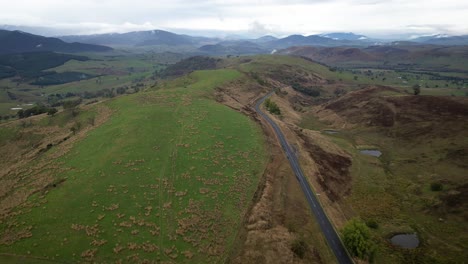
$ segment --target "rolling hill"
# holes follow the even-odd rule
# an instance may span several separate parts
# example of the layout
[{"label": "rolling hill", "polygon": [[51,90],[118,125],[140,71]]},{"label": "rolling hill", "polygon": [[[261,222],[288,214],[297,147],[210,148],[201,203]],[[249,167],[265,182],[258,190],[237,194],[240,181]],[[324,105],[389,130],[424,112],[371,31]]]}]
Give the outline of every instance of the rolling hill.
[{"label": "rolling hill", "polygon": [[261,45],[253,42],[247,41],[227,41],[212,45],[205,45],[199,48],[198,50],[205,53],[212,54],[229,54],[233,55],[250,54],[256,54],[269,53],[269,50]]},{"label": "rolling hill", "polygon": [[427,44],[442,45],[450,46],[457,45],[468,45],[468,35],[455,36],[437,35],[433,35],[435,36],[431,36],[421,37],[413,40],[413,41]]},{"label": "rolling hill", "polygon": [[359,41],[341,40],[336,40],[331,38],[318,35],[302,36],[304,35],[293,35],[280,39],[271,41],[264,44],[269,47],[277,49],[280,48],[285,48],[293,46],[335,46],[356,45],[364,45],[364,43]]},{"label": "rolling hill", "polygon": [[71,53],[80,52],[103,52],[112,50],[112,48],[102,46],[78,43],[67,43],[59,39],[30,34],[25,32],[17,31],[0,30],[0,54],[6,54],[28,52],[47,51]]},{"label": "rolling hill", "polygon": [[443,71],[452,70],[460,72],[467,72],[468,68],[466,67],[468,60],[468,48],[464,46],[443,46],[401,42],[388,45],[383,45],[364,47],[312,47],[308,46],[292,47],[278,51],[283,54],[306,57],[315,61],[333,66],[357,66],[372,65],[385,68],[402,67],[433,69],[438,69]]},{"label": "rolling hill", "polygon": [[102,45],[121,46],[140,46],[163,45],[172,45],[176,46],[187,45],[202,46],[200,45],[216,42],[216,40],[214,39],[202,37],[195,37],[177,34],[161,30],[152,30],[150,31],[138,31],[119,34],[119,33],[88,35],[80,35],[64,36],[60,37],[63,41],[70,42],[79,42]]},{"label": "rolling hill", "polygon": [[62,65],[63,64],[70,60],[83,61],[89,60],[87,57],[66,54],[62,54],[51,52],[29,52],[31,53],[9,54],[0,55],[0,75],[0,79],[17,75],[21,76],[23,78],[31,78],[38,77],[53,73],[51,72],[44,72],[44,70]]}]

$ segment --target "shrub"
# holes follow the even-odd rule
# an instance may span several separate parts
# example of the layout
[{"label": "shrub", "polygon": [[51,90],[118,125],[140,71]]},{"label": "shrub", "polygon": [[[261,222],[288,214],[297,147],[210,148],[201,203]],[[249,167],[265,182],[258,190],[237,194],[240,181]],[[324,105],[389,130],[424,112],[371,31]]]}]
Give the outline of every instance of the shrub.
[{"label": "shrub", "polygon": [[416,84],[412,86],[414,94],[415,95],[419,95],[421,91],[421,89],[420,85]]},{"label": "shrub", "polygon": [[80,99],[72,100],[68,100],[63,102],[63,108],[66,109],[72,109],[76,107],[82,102],[81,97]]},{"label": "shrub", "polygon": [[306,243],[301,239],[299,239],[294,241],[291,247],[291,249],[298,257],[302,259],[307,251],[308,251],[308,247]]},{"label": "shrub", "polygon": [[54,114],[57,110],[55,108],[51,108],[43,105],[38,105],[28,109],[24,110],[22,109],[17,112],[18,117],[21,119],[22,118],[26,118],[35,115],[43,114],[44,113],[48,113],[50,116],[49,112],[53,112],[55,110]]},{"label": "shrub", "polygon": [[52,115],[53,116],[56,112],[57,114],[57,109],[52,107],[53,108],[49,108],[47,112],[47,115]]},{"label": "shrub", "polygon": [[431,191],[441,191],[443,189],[443,185],[442,184],[437,182],[433,182],[430,187],[431,189]]},{"label": "shrub", "polygon": [[378,228],[378,223],[373,219],[368,219],[370,220],[366,221],[366,224],[369,228],[376,229]]}]

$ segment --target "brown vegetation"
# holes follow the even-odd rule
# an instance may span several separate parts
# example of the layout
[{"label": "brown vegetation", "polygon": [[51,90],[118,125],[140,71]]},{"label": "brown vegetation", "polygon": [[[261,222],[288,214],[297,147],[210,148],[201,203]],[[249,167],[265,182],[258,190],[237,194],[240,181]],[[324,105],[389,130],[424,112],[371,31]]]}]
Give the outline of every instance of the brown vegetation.
[{"label": "brown vegetation", "polygon": [[[396,137],[404,139],[411,139],[417,136],[431,135],[431,137],[444,137],[444,135],[453,135],[465,131],[463,122],[468,116],[468,99],[456,97],[412,96],[402,94],[398,89],[380,86],[374,86],[349,93],[337,99],[314,108],[312,114],[334,127],[341,128],[366,127],[385,128],[387,132],[387,136]],[[386,93],[392,93],[400,96],[385,96]],[[453,122],[457,124],[450,124]]]}]

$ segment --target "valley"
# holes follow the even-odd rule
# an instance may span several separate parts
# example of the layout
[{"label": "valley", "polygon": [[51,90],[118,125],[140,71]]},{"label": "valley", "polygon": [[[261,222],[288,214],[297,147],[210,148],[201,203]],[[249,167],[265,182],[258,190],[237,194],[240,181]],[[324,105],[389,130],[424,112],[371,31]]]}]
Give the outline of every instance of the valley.
[{"label": "valley", "polygon": [[[467,46],[437,46],[433,43],[366,46],[365,36],[345,35],[353,40],[337,40],[324,36],[291,36],[281,39],[266,37],[249,41],[220,41],[208,38],[147,31],[138,33],[61,37],[70,41],[90,42],[85,46],[60,44],[58,50],[24,51],[0,54],[0,263],[94,262],[183,263],[461,263],[467,258],[467,207],[468,89]],[[397,235],[406,235],[418,241],[413,248],[402,248],[391,241]],[[364,247],[357,250],[349,234],[361,229]],[[115,41],[111,48],[102,48],[110,40]],[[300,47],[287,44],[294,40]]]}]

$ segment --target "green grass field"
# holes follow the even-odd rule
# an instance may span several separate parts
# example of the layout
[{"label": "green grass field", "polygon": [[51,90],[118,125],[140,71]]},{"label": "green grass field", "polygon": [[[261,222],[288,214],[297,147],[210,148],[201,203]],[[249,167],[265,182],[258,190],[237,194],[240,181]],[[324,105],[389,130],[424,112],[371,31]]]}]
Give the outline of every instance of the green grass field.
[{"label": "green grass field", "polygon": [[[186,78],[166,84],[166,88],[117,98],[106,103],[114,112],[109,121],[92,131],[67,154],[55,163],[69,169],[64,173],[53,177],[66,180],[45,195],[38,195],[30,199],[31,208],[17,208],[18,215],[1,222],[2,234],[29,229],[30,237],[24,238],[11,245],[0,245],[0,252],[30,257],[69,262],[94,261],[98,262],[129,261],[140,262],[146,259],[159,261],[205,263],[222,262],[226,257],[265,165],[264,142],[260,127],[245,116],[214,101],[211,94],[216,86],[239,77],[241,73],[231,70],[194,72]],[[7,262],[15,262],[20,258],[0,257]],[[179,84],[183,81],[185,88]]]}]

